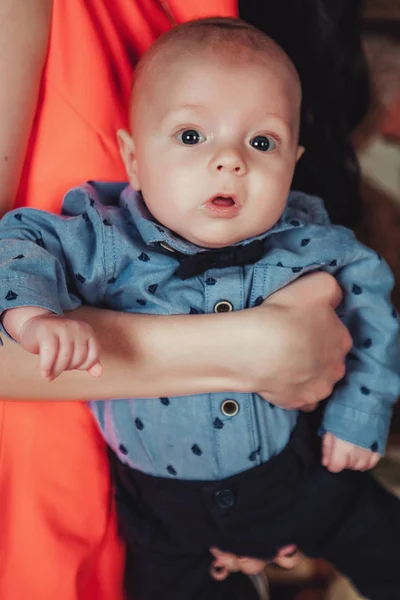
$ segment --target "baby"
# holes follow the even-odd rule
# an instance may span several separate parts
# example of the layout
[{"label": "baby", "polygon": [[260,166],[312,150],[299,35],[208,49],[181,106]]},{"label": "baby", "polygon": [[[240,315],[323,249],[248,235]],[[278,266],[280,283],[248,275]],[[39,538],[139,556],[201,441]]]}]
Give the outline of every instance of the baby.
[{"label": "baby", "polygon": [[101,376],[100,350],[91,328],[62,316],[83,302],[125,311],[159,314],[226,312],[259,305],[269,295],[308,272],[325,271],[336,276],[345,294],[339,313],[352,335],[354,344],[347,365],[347,373],[326,403],[320,433],[323,437],[322,466],[316,441],[297,411],[284,411],[255,393],[221,393],[151,399],[140,398],[92,403],[93,412],[111,449],[121,527],[133,560],[128,569],[128,596],[139,600],[233,598],[230,580],[215,583],[208,574],[211,545],[247,557],[270,557],[285,544],[295,543],[311,556],[324,556],[350,577],[361,592],[373,600],[398,599],[400,587],[400,503],[366,474],[350,472],[371,469],[384,452],[392,408],[400,392],[397,314],[388,301],[393,279],[384,261],[374,252],[359,244],[348,229],[331,225],[321,199],[290,191],[294,169],[304,150],[299,144],[301,84],[289,57],[269,38],[240,20],[220,19],[199,20],[176,27],[158,40],[137,65],[130,109],[131,132],[118,131],[118,140],[130,185],[91,182],[66,194],[61,217],[28,208],[6,214],[0,225],[0,306],[4,330],[30,352],[39,354],[41,373],[50,380],[69,368],[86,370],[93,376]]}]

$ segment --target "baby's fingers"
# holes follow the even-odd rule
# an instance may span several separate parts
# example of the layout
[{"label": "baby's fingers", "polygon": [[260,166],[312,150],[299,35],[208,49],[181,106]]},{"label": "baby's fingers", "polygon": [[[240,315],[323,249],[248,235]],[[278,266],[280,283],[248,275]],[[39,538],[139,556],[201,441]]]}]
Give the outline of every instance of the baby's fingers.
[{"label": "baby's fingers", "polygon": [[51,381],[58,377],[61,373],[67,370],[73,354],[73,342],[55,333],[45,337],[44,341],[39,341],[40,349],[40,371],[43,377],[50,381]]},{"label": "baby's fingers", "polygon": [[332,434],[328,432],[323,436],[322,449],[322,462],[323,466],[327,467],[331,459],[334,445],[335,438],[334,438],[333,434]]},{"label": "baby's fingers", "polygon": [[213,547],[209,549],[214,558],[212,565],[213,570],[212,575],[215,579],[222,580],[226,578],[231,572],[237,572],[239,569],[237,562],[237,556],[231,553],[227,552],[223,552],[217,548]]},{"label": "baby's fingers", "polygon": [[281,548],[275,557],[273,562],[282,568],[287,569],[291,569],[297,566],[302,561],[302,556],[295,545],[291,544],[291,545]]},{"label": "baby's fingers", "polygon": [[230,574],[230,572],[227,568],[223,566],[219,566],[212,563],[210,566],[209,570],[212,577],[214,579],[217,581],[222,581],[226,579]]},{"label": "baby's fingers", "polygon": [[39,342],[39,363],[40,373],[43,378],[51,381],[54,379],[53,370],[56,362],[59,349],[59,341],[57,336],[53,335],[49,335],[47,338]]},{"label": "baby's fingers", "polygon": [[348,466],[348,457],[346,453],[339,452],[337,451],[333,451],[331,458],[326,466],[329,471],[333,473],[338,473],[349,467]]},{"label": "baby's fingers", "polygon": [[346,443],[339,440],[332,434],[328,432],[324,435],[323,442],[323,448],[322,463],[331,473],[338,473],[349,466],[349,452]]},{"label": "baby's fingers", "polygon": [[100,361],[97,361],[93,366],[88,369],[87,370],[87,371],[92,377],[97,378],[101,376],[103,372],[103,367]]},{"label": "baby's fingers", "polygon": [[261,573],[265,569],[267,562],[266,560],[259,559],[247,557],[238,557],[237,562],[238,567],[241,572],[247,575],[255,575]]},{"label": "baby's fingers", "polygon": [[349,467],[354,470],[363,471],[369,470],[375,467],[381,457],[378,453],[372,453],[368,451],[363,452],[362,456],[358,456]]},{"label": "baby's fingers", "polygon": [[380,454],[376,453],[374,453],[370,459],[367,469],[372,469],[375,467],[382,457]]},{"label": "baby's fingers", "polygon": [[103,368],[99,360],[100,351],[100,347],[98,342],[93,333],[86,341],[85,348],[85,357],[78,366],[79,370],[86,370],[91,376],[96,377],[100,377],[103,371]]},{"label": "baby's fingers", "polygon": [[70,363],[74,353],[74,347],[73,340],[69,339],[69,337],[62,332],[60,335],[60,333],[56,336],[58,344],[58,351],[56,355],[50,375],[50,381],[56,378],[69,368]]},{"label": "baby's fingers", "polygon": [[348,468],[354,470],[363,471],[367,469],[367,465],[369,461],[367,461],[366,457],[359,457],[349,461],[349,463]]}]

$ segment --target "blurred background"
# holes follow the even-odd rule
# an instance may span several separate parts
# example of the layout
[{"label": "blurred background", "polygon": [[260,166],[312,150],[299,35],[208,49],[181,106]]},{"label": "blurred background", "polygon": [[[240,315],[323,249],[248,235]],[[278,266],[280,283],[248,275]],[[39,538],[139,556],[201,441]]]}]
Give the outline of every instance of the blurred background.
[{"label": "blurred background", "polygon": [[[354,140],[362,174],[363,218],[356,231],[360,240],[380,253],[387,261],[395,274],[396,284],[393,296],[394,303],[400,313],[400,0],[364,0],[362,26],[364,50],[369,64],[372,98],[369,112],[357,131]],[[269,567],[268,572],[272,590],[272,600],[359,600],[360,596],[353,590],[349,583],[324,562],[304,559],[299,567],[290,572],[286,572],[276,567]],[[398,404],[394,415],[387,455],[376,468],[376,476],[400,496],[400,405]]]}]

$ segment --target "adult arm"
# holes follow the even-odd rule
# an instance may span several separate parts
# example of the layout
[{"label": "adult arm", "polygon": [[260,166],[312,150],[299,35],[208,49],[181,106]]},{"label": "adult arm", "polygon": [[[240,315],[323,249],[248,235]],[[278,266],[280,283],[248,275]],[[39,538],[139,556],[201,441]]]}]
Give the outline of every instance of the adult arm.
[{"label": "adult arm", "polygon": [[[150,397],[228,391],[263,391],[275,403],[288,408],[311,404],[329,395],[335,382],[343,376],[344,358],[351,344],[349,335],[332,308],[340,300],[340,291],[334,279],[322,272],[300,280],[273,295],[262,305],[256,308],[224,314],[156,316],[136,315],[82,307],[70,314],[71,318],[82,319],[92,326],[101,344],[104,374],[97,380],[84,373],[75,371],[64,373],[50,384],[39,376],[38,358],[26,352],[14,342],[3,337],[3,346],[0,350],[0,377],[3,395],[11,399],[39,400],[90,399],[139,396]],[[311,294],[315,299],[311,306],[304,299]]]},{"label": "adult arm", "polygon": [[36,107],[42,71],[45,61],[49,36],[52,0],[0,0],[0,88],[0,107],[1,123],[0,146],[0,215],[10,209],[17,190]]}]

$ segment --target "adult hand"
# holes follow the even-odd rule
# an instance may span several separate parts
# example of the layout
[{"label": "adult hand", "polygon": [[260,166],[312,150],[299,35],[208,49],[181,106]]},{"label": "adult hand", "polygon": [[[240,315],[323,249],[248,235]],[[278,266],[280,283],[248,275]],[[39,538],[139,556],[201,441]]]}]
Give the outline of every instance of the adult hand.
[{"label": "adult hand", "polygon": [[[268,316],[271,323],[271,310],[273,314],[273,325],[268,328],[273,340],[274,351],[269,358],[268,364],[265,368],[267,375],[259,384],[258,393],[271,403],[286,409],[312,410],[319,401],[329,396],[334,386],[345,375],[345,358],[352,346],[351,336],[334,311],[342,299],[342,291],[334,278],[327,273],[319,272],[301,278],[270,296],[257,310],[269,312]],[[265,342],[262,338],[264,331],[259,328],[258,339],[260,346],[260,356],[264,357],[263,351]]]},{"label": "adult hand", "polygon": [[221,581],[227,578],[230,573],[239,571],[249,575],[254,575],[262,572],[269,562],[273,562],[283,568],[288,569],[296,567],[301,560],[301,556],[294,545],[290,545],[281,549],[273,561],[258,559],[247,557],[239,557],[231,553],[221,551],[213,546],[210,551],[214,558],[213,562],[210,569],[211,576],[216,580]]}]

